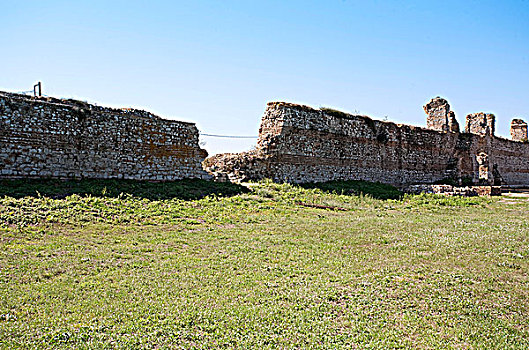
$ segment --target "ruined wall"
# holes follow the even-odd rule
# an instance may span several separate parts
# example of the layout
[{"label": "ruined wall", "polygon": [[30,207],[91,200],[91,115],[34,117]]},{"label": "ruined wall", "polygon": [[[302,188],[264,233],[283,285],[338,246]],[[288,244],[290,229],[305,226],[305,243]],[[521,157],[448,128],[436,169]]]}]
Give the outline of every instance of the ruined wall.
[{"label": "ruined wall", "polygon": [[[466,130],[472,137],[474,147],[470,150],[470,155],[474,164],[475,171],[473,179],[475,184],[484,184],[489,183],[510,185],[529,186],[529,144],[522,142],[521,138],[524,126],[524,122],[519,119],[515,119],[511,124],[511,130],[512,140],[494,136],[495,128],[495,115],[488,113],[481,112],[467,115],[466,120]],[[515,135],[512,135],[512,127],[520,128]]]},{"label": "ruined wall", "polygon": [[0,178],[56,178],[69,179],[92,178],[112,178],[146,180],[173,180],[185,178],[210,178],[200,165],[207,153],[198,147],[198,130],[194,124],[162,119],[147,112],[138,110],[105,108],[78,101],[49,98],[37,98],[14,94],[0,92]]},{"label": "ruined wall", "polygon": [[218,155],[206,161],[207,170],[217,174],[224,173],[232,180],[240,180],[270,178],[276,181],[295,182],[318,182],[339,179],[357,179],[403,185],[413,183],[427,183],[459,175],[458,170],[460,141],[457,133],[441,133],[433,130],[373,120],[365,116],[355,116],[329,110],[317,110],[309,107],[278,102],[280,103],[269,103],[262,121],[257,148],[253,153],[238,155]]},{"label": "ruined wall", "polygon": [[494,172],[494,166],[496,166],[498,172],[502,179],[504,184],[510,185],[529,186],[529,144],[521,142],[512,141],[504,138],[495,137],[490,139],[491,142],[488,154],[490,159],[490,167]]},{"label": "ruined wall", "polygon": [[[352,115],[328,109],[317,110],[310,107],[279,102],[269,103],[263,117],[256,149],[246,153],[217,155],[206,160],[205,168],[218,178],[225,178],[235,181],[255,180],[266,178],[281,182],[320,182],[338,179],[378,181],[402,187],[412,184],[430,183],[449,178],[460,182],[465,180],[480,184],[501,182],[518,185],[529,184],[529,148],[526,144],[494,137],[494,120],[484,116],[485,126],[481,122],[471,125],[473,133],[446,132],[373,120],[366,116]],[[445,118],[442,122],[448,127],[444,130],[450,131],[450,119]],[[452,115],[445,109],[442,113],[446,116]]]}]

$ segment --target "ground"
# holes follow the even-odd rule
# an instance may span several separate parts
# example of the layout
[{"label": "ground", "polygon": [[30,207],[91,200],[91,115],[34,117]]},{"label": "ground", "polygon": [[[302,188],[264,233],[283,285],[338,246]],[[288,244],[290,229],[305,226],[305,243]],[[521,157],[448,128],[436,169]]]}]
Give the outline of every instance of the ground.
[{"label": "ground", "polygon": [[377,190],[361,184],[302,187],[264,182],[249,185],[250,191],[238,186],[185,183],[181,185],[96,182],[73,185],[4,183],[0,187],[6,195],[0,201],[0,347],[7,348],[381,348],[529,349],[529,199],[521,197],[487,198],[448,198],[432,196],[400,196],[383,187]]}]

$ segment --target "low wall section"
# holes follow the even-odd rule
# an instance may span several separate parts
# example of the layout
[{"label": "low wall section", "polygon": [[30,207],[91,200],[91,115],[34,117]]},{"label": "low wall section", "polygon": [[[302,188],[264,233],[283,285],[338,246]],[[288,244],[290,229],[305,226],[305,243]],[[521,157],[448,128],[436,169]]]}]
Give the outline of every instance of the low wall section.
[{"label": "low wall section", "polygon": [[148,112],[130,109],[116,109],[97,106],[79,101],[48,98],[38,98],[0,92],[0,178],[56,178],[65,179],[98,178],[106,179],[110,178],[165,181],[186,178],[211,178],[202,168],[201,163],[207,155],[206,151],[198,147],[198,130],[194,124],[162,119]]}]

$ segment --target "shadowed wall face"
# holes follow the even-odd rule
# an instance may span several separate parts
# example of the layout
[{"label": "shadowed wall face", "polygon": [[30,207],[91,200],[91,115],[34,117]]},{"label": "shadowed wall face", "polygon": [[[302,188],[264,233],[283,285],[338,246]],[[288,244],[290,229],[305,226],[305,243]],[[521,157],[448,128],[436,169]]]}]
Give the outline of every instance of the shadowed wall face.
[{"label": "shadowed wall face", "polygon": [[186,178],[210,178],[200,165],[207,153],[198,147],[198,130],[194,124],[167,120],[162,119],[150,113],[138,110],[105,108],[74,100],[62,100],[50,98],[33,98],[26,96],[0,92],[0,178],[55,178],[66,179],[95,178],[106,179],[111,178],[164,181]]}]

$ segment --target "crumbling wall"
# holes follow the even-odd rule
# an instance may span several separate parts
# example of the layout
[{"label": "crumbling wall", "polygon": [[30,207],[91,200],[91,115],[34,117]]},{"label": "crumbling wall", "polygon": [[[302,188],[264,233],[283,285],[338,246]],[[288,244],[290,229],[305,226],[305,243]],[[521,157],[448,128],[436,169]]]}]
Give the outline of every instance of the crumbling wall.
[{"label": "crumbling wall", "polygon": [[523,186],[529,186],[529,144],[520,142],[513,141],[503,138],[495,137],[490,139],[490,150],[488,154],[490,161],[490,170],[496,168],[496,177],[500,176],[503,184]]},{"label": "crumbling wall", "polygon": [[187,178],[207,178],[211,177],[201,168],[201,163],[207,155],[206,151],[198,147],[198,130],[194,124],[162,119],[148,112],[131,109],[117,109],[100,107],[79,101],[48,98],[37,98],[14,94],[0,92],[0,178],[54,178],[69,179],[92,178],[111,178],[166,181]]},{"label": "crumbling wall", "polygon": [[432,130],[374,120],[365,116],[355,116],[331,110],[318,110],[305,106],[279,102],[269,103],[263,118],[257,148],[253,153],[218,155],[208,159],[205,164],[207,170],[218,176],[225,173],[228,178],[241,181],[268,178],[283,182],[318,182],[339,179],[352,179],[378,181],[398,185],[431,182],[459,175],[459,150],[461,142],[457,133],[442,133]]},{"label": "crumbling wall", "polygon": [[529,145],[522,143],[494,137],[494,118],[485,114],[478,114],[479,118],[470,117],[469,133],[456,132],[450,129],[449,108],[444,102],[436,100],[437,106],[424,107],[429,116],[442,114],[445,119],[433,126],[436,130],[373,120],[366,116],[352,115],[329,109],[314,109],[310,107],[280,102],[268,103],[262,122],[256,150],[238,154],[221,154],[207,159],[204,163],[205,168],[217,178],[241,181],[269,178],[275,181],[297,183],[336,180],[359,180],[378,181],[404,187],[413,184],[431,183],[449,179],[459,183],[529,185]]}]

